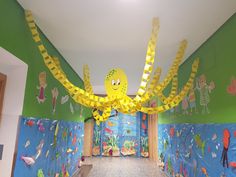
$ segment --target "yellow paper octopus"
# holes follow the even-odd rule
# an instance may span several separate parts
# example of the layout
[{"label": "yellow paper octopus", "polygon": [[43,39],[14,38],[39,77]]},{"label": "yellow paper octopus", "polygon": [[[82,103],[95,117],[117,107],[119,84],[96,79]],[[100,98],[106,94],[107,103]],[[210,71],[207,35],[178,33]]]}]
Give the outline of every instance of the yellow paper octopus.
[{"label": "yellow paper octopus", "polygon": [[[65,88],[76,102],[85,106],[93,109],[93,115],[98,125],[101,121],[105,121],[110,117],[112,108],[123,113],[134,113],[138,111],[150,114],[158,113],[166,111],[178,105],[187,94],[193,83],[199,64],[199,59],[195,60],[192,65],[192,70],[189,79],[180,92],[177,93],[178,84],[177,75],[180,62],[182,61],[187,44],[186,40],[182,40],[178,51],[171,67],[163,81],[159,82],[161,71],[160,67],[156,69],[151,80],[149,79],[152,72],[154,63],[156,44],[159,27],[159,22],[157,18],[153,18],[153,25],[151,37],[149,41],[146,56],[146,60],[143,73],[137,95],[133,98],[127,96],[127,91],[128,83],[126,75],[122,69],[117,68],[110,71],[105,78],[105,85],[107,96],[103,97],[96,96],[93,91],[90,80],[88,65],[84,66],[84,80],[85,90],[81,89],[70,82],[61,67],[58,59],[49,55],[41,40],[36,26],[30,11],[25,11],[26,18],[34,40],[36,43],[46,65],[53,75]],[[142,106],[149,101],[153,96],[157,96],[161,100],[163,104],[159,106],[150,108],[149,107]],[[171,90],[168,96],[163,95],[163,91],[171,81],[172,84]]]}]

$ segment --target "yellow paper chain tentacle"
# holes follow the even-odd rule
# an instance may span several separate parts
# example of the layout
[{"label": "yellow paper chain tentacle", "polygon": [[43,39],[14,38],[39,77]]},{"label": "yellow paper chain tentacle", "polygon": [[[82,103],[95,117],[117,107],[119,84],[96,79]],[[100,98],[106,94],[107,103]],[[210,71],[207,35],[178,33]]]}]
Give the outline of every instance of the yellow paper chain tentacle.
[{"label": "yellow paper chain tentacle", "polygon": [[143,112],[149,114],[159,113],[164,112],[178,105],[183,99],[187,94],[192,86],[193,83],[198,69],[199,63],[199,59],[197,59],[193,62],[192,67],[192,71],[189,78],[187,82],[184,86],[180,93],[174,97],[172,101],[167,104],[161,105],[163,106],[159,106],[152,108],[142,107],[141,112]]},{"label": "yellow paper chain tentacle", "polygon": [[173,80],[172,81],[172,87],[169,95],[167,98],[163,93],[163,91],[159,92],[156,92],[156,94],[162,103],[163,102],[165,104],[169,103],[174,97],[175,96],[176,96],[177,91],[178,87],[177,89],[178,85],[178,81],[177,76],[174,76]]},{"label": "yellow paper chain tentacle", "polygon": [[168,73],[164,80],[159,84],[157,86],[155,89],[156,94],[158,92],[159,92],[163,91],[173,78],[177,73],[179,66],[183,58],[187,45],[187,41],[185,40],[183,40],[180,44],[179,50],[178,51],[176,55],[176,57],[169,71],[168,72]]},{"label": "yellow paper chain tentacle", "polygon": [[155,71],[149,87],[147,91],[146,91],[144,96],[142,97],[141,104],[143,104],[150,100],[151,97],[154,96],[154,92],[153,91],[155,87],[156,87],[159,82],[159,81],[161,74],[161,68],[157,67],[157,69]]},{"label": "yellow paper chain tentacle", "polygon": [[91,94],[94,94],[92,86],[90,80],[90,74],[88,65],[84,65],[83,69],[83,73],[84,83],[85,90]]},{"label": "yellow paper chain tentacle", "polygon": [[148,43],[148,46],[146,56],[146,60],[144,69],[143,74],[141,80],[140,86],[137,93],[136,97],[134,98],[135,102],[140,103],[146,91],[147,85],[150,78],[150,75],[152,71],[153,67],[153,65],[155,57],[155,51],[156,47],[157,39],[159,28],[159,22],[158,18],[154,18],[153,21],[153,25],[151,37]]},{"label": "yellow paper chain tentacle", "polygon": [[32,34],[32,36],[34,40],[37,44],[40,52],[44,60],[45,64],[53,75],[65,88],[76,102],[88,107],[95,108],[102,108],[103,106],[110,105],[112,101],[106,97],[105,98],[96,96],[97,95],[92,95],[89,93],[72,84],[68,79],[65,74],[61,68],[59,61],[55,58],[53,58],[49,55],[40,38],[37,28],[33,19],[32,14],[30,11],[25,11],[25,14],[27,22]]},{"label": "yellow paper chain tentacle", "polygon": [[[111,112],[111,108],[110,107],[106,108],[99,111],[102,111],[102,115],[101,116],[98,109],[94,109],[92,113],[93,113],[93,116],[96,121],[97,124],[99,125],[101,121],[106,121],[110,116]],[[93,94],[94,94],[90,80],[90,76],[89,69],[88,65],[84,65],[83,69],[84,83],[85,89],[88,93]]]},{"label": "yellow paper chain tentacle", "polygon": [[98,110],[94,109],[96,110],[93,110],[93,115],[95,119],[97,124],[98,124],[99,126],[100,122],[105,121],[110,117],[111,113],[111,107],[108,107],[104,108],[102,115],[100,115]]}]

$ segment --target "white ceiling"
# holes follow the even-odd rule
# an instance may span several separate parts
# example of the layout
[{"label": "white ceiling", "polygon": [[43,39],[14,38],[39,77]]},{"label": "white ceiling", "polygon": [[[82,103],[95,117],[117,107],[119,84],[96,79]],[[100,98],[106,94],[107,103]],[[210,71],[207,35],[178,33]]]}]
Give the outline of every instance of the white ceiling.
[{"label": "white ceiling", "polygon": [[66,59],[80,76],[82,76],[82,69],[84,64],[88,64],[90,68],[91,80],[95,93],[100,94],[105,93],[104,84],[104,78],[106,74],[111,68],[118,67],[123,68],[128,77],[129,83],[128,94],[135,94],[139,86],[140,81],[145,61],[146,48],[151,32],[151,23],[153,17],[159,17],[160,21],[160,28],[155,65],[161,66],[165,75],[177,50],[179,42],[183,39],[188,39],[188,46],[185,58],[189,56],[205,41],[231,16],[236,12],[236,0],[72,0],[68,1],[64,0],[42,0],[38,1],[26,0],[17,0],[23,7],[32,11],[37,24],[55,46]]}]

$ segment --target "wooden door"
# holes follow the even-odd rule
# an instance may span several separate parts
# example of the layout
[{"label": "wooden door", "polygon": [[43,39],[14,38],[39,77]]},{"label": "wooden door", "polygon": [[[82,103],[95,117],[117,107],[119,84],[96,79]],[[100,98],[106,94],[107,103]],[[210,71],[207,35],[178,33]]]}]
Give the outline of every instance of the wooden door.
[{"label": "wooden door", "polygon": [[4,94],[6,83],[6,79],[7,79],[6,75],[5,75],[1,73],[0,74],[0,120],[1,122],[2,112],[3,104]]},{"label": "wooden door", "polygon": [[[158,159],[158,115],[156,114],[152,114],[154,115],[149,115],[148,122],[148,128],[149,150],[149,159],[155,161],[159,160]],[[152,102],[150,104],[151,107],[156,107],[156,101]]]},{"label": "wooden door", "polygon": [[89,119],[91,120],[86,121],[84,125],[84,142],[83,155],[88,157],[92,156],[92,152],[93,140],[93,133],[94,121],[93,119]]}]

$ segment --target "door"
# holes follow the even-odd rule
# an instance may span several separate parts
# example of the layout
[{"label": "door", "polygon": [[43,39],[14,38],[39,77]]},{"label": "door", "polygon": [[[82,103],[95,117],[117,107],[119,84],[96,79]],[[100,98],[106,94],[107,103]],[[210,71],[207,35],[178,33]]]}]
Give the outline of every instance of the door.
[{"label": "door", "polygon": [[6,82],[6,77],[7,79],[6,75],[5,75],[1,73],[0,74],[0,122],[1,120],[2,114],[2,110],[3,104],[4,94]]}]

